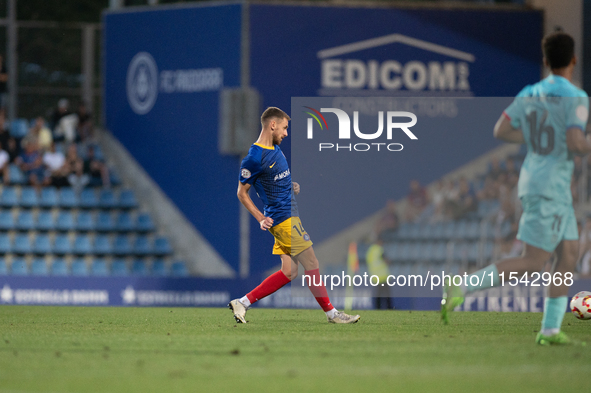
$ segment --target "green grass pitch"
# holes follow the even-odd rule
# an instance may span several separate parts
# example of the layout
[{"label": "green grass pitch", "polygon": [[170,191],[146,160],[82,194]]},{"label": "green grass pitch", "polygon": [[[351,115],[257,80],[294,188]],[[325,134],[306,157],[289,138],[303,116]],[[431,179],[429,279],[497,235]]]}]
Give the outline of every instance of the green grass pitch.
[{"label": "green grass pitch", "polygon": [[250,324],[240,325],[235,323],[229,310],[205,308],[99,308],[0,306],[0,393],[30,392],[271,392],[393,391],[404,392],[524,392],[587,391],[589,383],[587,376],[591,362],[591,321],[577,321],[572,315],[566,315],[563,330],[575,338],[590,342],[586,347],[539,347],[534,344],[535,333],[539,328],[542,314],[466,312],[453,313],[450,326],[441,326],[437,312],[381,311],[363,311],[361,321],[354,325],[329,325],[321,310],[292,310],[252,309],[247,315]]}]

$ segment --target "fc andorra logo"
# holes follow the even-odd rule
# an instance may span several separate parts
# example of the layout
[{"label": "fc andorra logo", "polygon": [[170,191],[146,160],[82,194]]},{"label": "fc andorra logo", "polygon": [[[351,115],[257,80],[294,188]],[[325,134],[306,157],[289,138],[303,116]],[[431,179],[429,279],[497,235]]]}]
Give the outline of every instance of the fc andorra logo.
[{"label": "fc andorra logo", "polygon": [[153,57],[148,52],[138,52],[132,59],[128,68],[127,75],[126,85],[128,101],[133,111],[140,115],[148,113],[152,108],[156,101],[158,93],[158,71],[156,63]]}]

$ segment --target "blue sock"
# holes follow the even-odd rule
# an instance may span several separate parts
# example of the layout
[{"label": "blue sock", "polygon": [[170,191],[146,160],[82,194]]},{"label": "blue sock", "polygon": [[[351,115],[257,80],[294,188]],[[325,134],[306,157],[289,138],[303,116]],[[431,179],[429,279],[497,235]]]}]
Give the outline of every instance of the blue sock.
[{"label": "blue sock", "polygon": [[[477,291],[493,287],[498,286],[500,282],[498,270],[495,264],[492,264],[482,269],[467,276],[467,279],[465,283],[464,294],[466,295],[471,293]],[[483,275],[485,280],[482,282]]]},{"label": "blue sock", "polygon": [[545,298],[543,319],[542,322],[542,330],[549,334],[555,334],[559,332],[564,316],[565,316],[568,299],[566,296],[552,298],[548,297]]}]

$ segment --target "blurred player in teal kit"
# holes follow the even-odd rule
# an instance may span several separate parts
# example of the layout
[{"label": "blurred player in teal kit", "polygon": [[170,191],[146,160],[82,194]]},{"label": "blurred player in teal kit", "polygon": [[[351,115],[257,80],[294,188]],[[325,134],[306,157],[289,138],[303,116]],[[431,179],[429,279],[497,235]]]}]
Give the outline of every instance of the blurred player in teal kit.
[{"label": "blurred player in teal kit", "polygon": [[[588,117],[588,95],[570,82],[576,61],[573,38],[565,33],[559,32],[546,36],[542,42],[545,66],[550,68],[551,74],[540,82],[525,87],[500,117],[494,129],[494,137],[512,143],[526,143],[528,152],[520,172],[518,191],[523,207],[517,238],[524,243],[524,252],[521,257],[502,260],[468,276],[468,280],[461,286],[446,286],[442,300],[441,315],[444,323],[448,323],[449,313],[457,306],[462,304],[465,296],[475,291],[500,285],[499,273],[504,273],[505,285],[511,272],[520,275],[542,271],[546,263],[556,251],[557,259],[551,274],[561,273],[562,285],[555,285],[552,279],[545,301],[542,327],[536,338],[536,343],[543,345],[574,343],[560,329],[567,308],[569,286],[565,284],[564,274],[573,272],[578,256],[578,233],[570,186],[574,168],[573,155],[591,153],[591,144],[585,137],[584,132]],[[469,279],[476,275],[480,279],[483,275],[488,278],[478,285],[472,285]]]}]

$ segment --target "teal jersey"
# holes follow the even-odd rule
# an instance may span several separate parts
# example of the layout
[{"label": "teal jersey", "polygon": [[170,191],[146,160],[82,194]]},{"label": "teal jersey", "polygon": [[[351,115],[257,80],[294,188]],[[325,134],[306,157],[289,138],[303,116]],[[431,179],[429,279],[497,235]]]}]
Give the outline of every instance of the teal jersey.
[{"label": "teal jersey", "polygon": [[574,167],[573,155],[568,149],[566,141],[566,131],[570,128],[579,128],[584,131],[586,127],[589,106],[587,94],[561,76],[551,75],[536,84],[526,86],[517,96],[513,102],[504,112],[505,116],[510,119],[511,125],[515,128],[521,129],[527,146],[527,154],[521,169],[518,185],[518,197],[538,195],[561,203],[572,204],[572,198],[570,186]]}]

